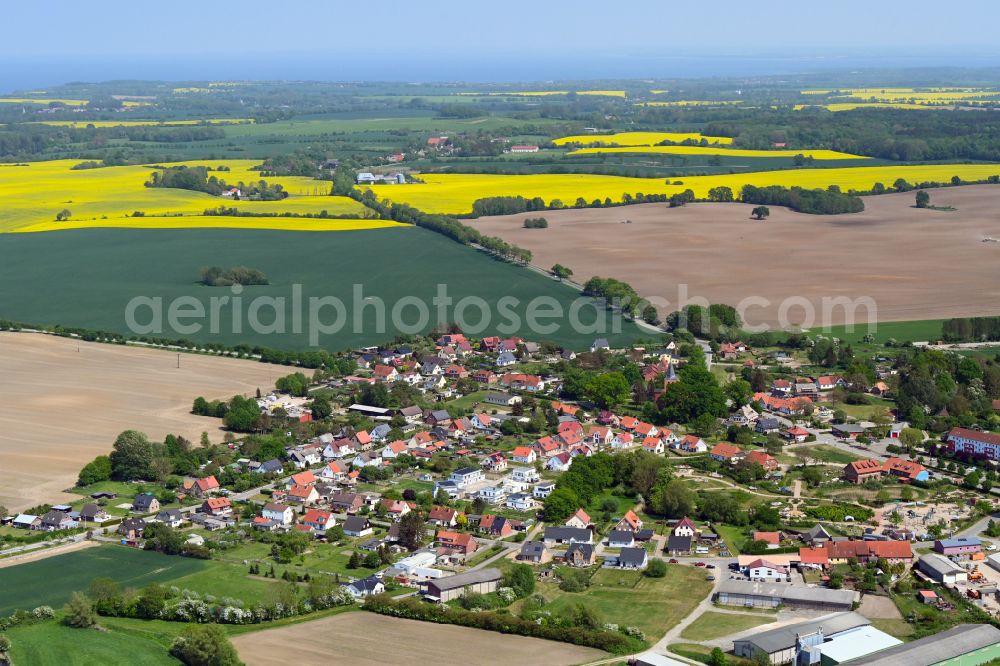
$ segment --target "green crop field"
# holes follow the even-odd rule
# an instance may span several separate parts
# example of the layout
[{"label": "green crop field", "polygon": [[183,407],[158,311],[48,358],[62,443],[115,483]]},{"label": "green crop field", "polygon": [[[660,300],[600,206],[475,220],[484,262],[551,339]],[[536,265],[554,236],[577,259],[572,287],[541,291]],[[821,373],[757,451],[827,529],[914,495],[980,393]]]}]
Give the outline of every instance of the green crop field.
[{"label": "green crop field", "polygon": [[[605,322],[607,335],[590,326],[578,332],[564,319],[557,322],[555,332],[532,332],[525,318],[527,303],[536,297],[546,297],[567,311],[579,294],[570,287],[528,269],[499,261],[433,233],[414,227],[332,233],[210,229],[130,230],[90,229],[4,236],[0,242],[0,282],[31,287],[7,290],[0,306],[0,318],[32,324],[57,324],[127,333],[125,309],[133,297],[162,298],[162,333],[158,337],[230,344],[243,343],[283,349],[309,348],[309,297],[336,297],[345,304],[344,329],[336,335],[319,335],[320,346],[329,349],[355,348],[392,339],[399,330],[391,328],[393,307],[404,297],[416,297],[429,309],[425,332],[435,325],[438,311],[431,302],[442,283],[455,303],[467,296],[480,296],[493,306],[490,323],[481,334],[518,334],[528,339],[548,340],[577,349],[588,347],[595,337],[607,337],[619,347],[645,335],[635,326],[622,321],[619,335],[611,331],[611,315],[590,305],[581,309],[579,320],[585,324]],[[211,298],[234,296],[231,289],[196,285],[201,266],[249,266],[264,271],[271,283],[242,290],[243,333],[233,330],[231,303],[218,311],[218,334],[210,331]],[[254,332],[250,327],[251,302],[259,296],[286,299],[276,307],[285,311],[284,333]],[[167,310],[173,298],[192,296],[202,303],[206,314],[201,331],[185,333],[171,326]],[[503,295],[517,297],[519,326],[505,332],[498,327],[511,319],[494,306]],[[294,332],[293,302],[295,285],[302,285],[302,332]],[[384,299],[386,327],[381,333],[376,326],[377,310],[370,297]],[[405,327],[418,325],[420,314],[413,305],[400,310]],[[465,318],[473,326],[482,320],[479,307],[466,307]],[[274,323],[274,308],[265,305],[259,312],[260,323]],[[153,314],[146,306],[137,311],[136,321],[148,323]],[[323,322],[333,322],[338,314],[331,306],[320,313]],[[357,300],[362,325],[355,327],[355,284],[362,290]],[[543,313],[538,323],[552,325]],[[453,306],[445,323],[455,320]]]},{"label": "green crop field", "polygon": [[[891,338],[899,342],[934,341],[941,337],[943,320],[919,320],[917,321],[885,322],[876,323],[873,332],[876,342],[882,344]],[[869,326],[865,324],[857,324],[851,331],[844,326],[836,326],[822,331],[818,330],[810,332],[836,337],[853,344],[859,344],[869,332]]]},{"label": "green crop field", "polygon": [[37,561],[0,569],[0,616],[7,615],[19,609],[30,609],[43,605],[59,608],[74,591],[85,590],[91,580],[97,577],[110,577],[122,585],[137,588],[152,583],[166,583],[200,571],[210,566],[207,561],[176,557],[115,546],[103,546],[60,555]]}]

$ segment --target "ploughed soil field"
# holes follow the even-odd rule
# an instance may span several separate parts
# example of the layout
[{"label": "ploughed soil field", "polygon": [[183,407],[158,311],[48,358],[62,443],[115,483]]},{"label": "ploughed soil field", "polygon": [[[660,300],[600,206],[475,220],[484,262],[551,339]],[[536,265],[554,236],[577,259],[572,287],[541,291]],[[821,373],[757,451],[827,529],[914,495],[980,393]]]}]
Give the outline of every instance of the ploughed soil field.
[{"label": "ploughed soil field", "polygon": [[552,641],[497,633],[476,629],[383,616],[366,612],[352,612],[279,628],[243,634],[232,638],[242,660],[249,666],[267,666],[280,663],[293,663],[299,666],[325,666],[331,663],[342,663],[357,666],[381,666],[387,664],[434,664],[438,666],[522,666],[526,664],[544,664],[555,666],[584,663],[608,657],[603,651]]},{"label": "ploughed soil field", "polygon": [[[573,209],[481,218],[470,222],[483,233],[502,238],[534,252],[533,264],[546,270],[558,262],[574,270],[573,280],[582,283],[594,275],[628,281],[642,296],[666,298],[670,305],[658,305],[662,315],[677,308],[679,285],[687,285],[687,296],[735,305],[750,297],[766,298],[769,305],[753,304],[744,311],[748,323],[779,324],[781,303],[787,298],[806,299],[816,311],[815,321],[806,320],[802,304],[789,308],[786,323],[814,328],[846,322],[843,308],[834,308],[826,323],[822,315],[824,297],[873,298],[879,321],[900,321],[1000,314],[1000,243],[983,240],[1000,237],[1000,185],[977,185],[927,190],[933,206],[956,208],[952,211],[914,208],[914,192],[865,197],[865,212],[830,216],[800,214],[774,206],[765,222],[751,219],[752,205],[737,203],[698,203],[672,209],[666,204],[649,204],[601,209]],[[523,219],[542,216],[549,221],[548,229],[524,229]],[[856,321],[867,321],[867,310],[858,307]]]},{"label": "ploughed soil field", "polygon": [[96,456],[109,453],[117,435],[128,428],[142,431],[158,441],[170,432],[197,441],[206,430],[215,442],[221,440],[220,420],[189,414],[193,398],[227,399],[236,394],[249,394],[259,388],[266,392],[288,368],[257,362],[181,353],[179,369],[176,353],[139,347],[84,342],[40,334],[4,332],[0,336],[0,504],[15,512],[42,502],[54,503],[73,499],[60,491],[74,486],[80,468]]}]

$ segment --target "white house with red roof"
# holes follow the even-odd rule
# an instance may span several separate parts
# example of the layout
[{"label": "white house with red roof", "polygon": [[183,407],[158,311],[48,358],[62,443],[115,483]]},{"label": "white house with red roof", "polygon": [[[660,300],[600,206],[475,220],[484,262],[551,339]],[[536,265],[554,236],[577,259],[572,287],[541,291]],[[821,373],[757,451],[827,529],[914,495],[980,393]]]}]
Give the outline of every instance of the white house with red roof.
[{"label": "white house with red roof", "polygon": [[398,520],[411,511],[411,507],[409,503],[401,500],[386,499],[381,499],[380,504],[385,510],[387,515],[396,520]]},{"label": "white house with red roof", "polygon": [[752,581],[774,581],[783,580],[788,577],[788,568],[774,563],[762,558],[758,558],[748,564],[746,567],[748,578]]},{"label": "white house with red roof", "polygon": [[203,478],[191,480],[184,483],[184,490],[193,497],[203,497],[212,494],[220,489],[220,485],[214,475]]},{"label": "white house with red roof", "polygon": [[524,464],[533,464],[537,459],[537,454],[531,447],[525,446],[518,446],[510,452],[510,457],[513,462]]},{"label": "white house with red roof", "polygon": [[548,459],[545,464],[545,468],[550,471],[564,471],[568,470],[572,462],[573,457],[567,452],[561,452],[549,458]]},{"label": "white house with red roof", "polygon": [[394,459],[400,455],[408,451],[407,443],[399,439],[388,444],[382,449],[380,453],[383,459]]},{"label": "white house with red roof", "polygon": [[389,383],[394,382],[399,378],[399,373],[395,367],[387,365],[377,365],[373,371],[373,377],[378,381],[387,382]]},{"label": "white house with red roof", "polygon": [[632,532],[637,532],[643,528],[643,521],[632,510],[628,510],[625,514],[614,527],[615,530],[626,530]]},{"label": "white house with red roof", "polygon": [[614,434],[609,426],[595,425],[591,425],[587,434],[587,439],[593,444],[597,446],[610,446],[611,442],[614,438]]},{"label": "white house with red roof", "polygon": [[710,455],[712,459],[722,462],[733,463],[744,457],[744,452],[737,446],[724,442],[716,445],[712,448]]},{"label": "white house with red roof", "polygon": [[804,442],[810,434],[808,430],[800,426],[793,426],[783,431],[783,435],[788,439],[798,443]]},{"label": "white house with red roof", "polygon": [[495,452],[484,458],[481,463],[482,467],[491,472],[501,472],[507,469],[508,464],[506,459],[501,452]]},{"label": "white house with red roof", "polygon": [[697,535],[698,531],[694,523],[689,517],[685,516],[673,527],[672,534],[675,536],[685,536],[694,538]]},{"label": "white house with red roof", "polygon": [[707,446],[703,439],[695,435],[689,434],[680,439],[676,444],[676,449],[689,453],[703,453],[707,451]]},{"label": "white house with red roof", "polygon": [[291,502],[307,505],[312,504],[319,500],[319,495],[316,489],[313,485],[294,485],[286,491],[286,499]]},{"label": "white house with red roof", "polygon": [[312,485],[316,483],[317,479],[314,473],[310,470],[305,470],[303,471],[292,475],[286,485],[289,488],[297,485],[306,486]]},{"label": "white house with red roof", "polygon": [[642,448],[644,451],[658,455],[665,453],[665,446],[662,440],[656,437],[646,437],[642,443]]},{"label": "white house with red roof", "polygon": [[471,419],[471,423],[473,427],[479,430],[492,430],[494,421],[490,415],[484,412],[473,415]]},{"label": "white house with red roof", "polygon": [[318,509],[309,509],[299,522],[316,530],[325,531],[335,526],[336,522],[335,518],[332,512]]},{"label": "white house with red roof", "polygon": [[583,508],[579,508],[570,518],[568,518],[564,524],[568,527],[573,527],[583,529],[587,529],[593,524],[589,515]]}]

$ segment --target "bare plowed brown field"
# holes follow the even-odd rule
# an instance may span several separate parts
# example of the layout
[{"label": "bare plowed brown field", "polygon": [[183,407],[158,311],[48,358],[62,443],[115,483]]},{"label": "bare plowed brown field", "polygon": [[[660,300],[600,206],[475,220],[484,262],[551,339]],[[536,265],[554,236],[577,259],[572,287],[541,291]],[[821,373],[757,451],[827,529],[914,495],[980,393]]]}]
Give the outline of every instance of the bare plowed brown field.
[{"label": "bare plowed brown field", "polygon": [[191,400],[200,395],[213,399],[271,389],[276,378],[287,372],[283,367],[256,362],[181,353],[179,369],[176,354],[160,350],[83,342],[40,334],[0,332],[0,504],[14,511],[40,503],[70,499],[60,491],[74,485],[80,467],[98,455],[108,453],[116,436],[122,431],[136,428],[159,440],[171,432],[196,441],[207,430],[214,441],[221,440],[220,420],[190,415]]},{"label": "bare plowed brown field", "polygon": [[269,666],[294,663],[298,666],[323,666],[334,663],[356,666],[383,666],[389,664],[433,664],[437,666],[519,666],[526,664],[544,664],[555,666],[585,663],[607,657],[605,652],[563,643],[449,625],[443,625],[383,616],[365,612],[352,612],[308,622],[236,636],[233,640],[242,660],[249,666]]},{"label": "bare plowed brown field", "polygon": [[[548,229],[523,229],[523,220],[539,213],[481,218],[472,222],[479,230],[532,250],[535,264],[545,270],[558,262],[571,268],[578,283],[596,275],[621,279],[633,285],[641,295],[668,299],[672,311],[678,301],[678,285],[686,284],[689,296],[735,305],[747,297],[764,297],[771,304],[749,307],[746,318],[752,323],[778,323],[780,302],[791,297],[803,298],[821,313],[823,297],[869,297],[875,301],[880,322],[1000,314],[1000,243],[983,241],[989,237],[1000,239],[1000,185],[981,185],[929,190],[933,206],[954,206],[954,212],[914,208],[914,192],[865,197],[866,210],[857,214],[830,216],[806,215],[771,206],[771,216],[763,223],[750,219],[751,205],[702,203],[671,209],[664,203],[611,208],[550,211],[540,213],[549,221]],[[802,307],[791,307],[788,319],[795,325],[804,323]],[[843,309],[835,309],[830,324],[844,323]]]}]

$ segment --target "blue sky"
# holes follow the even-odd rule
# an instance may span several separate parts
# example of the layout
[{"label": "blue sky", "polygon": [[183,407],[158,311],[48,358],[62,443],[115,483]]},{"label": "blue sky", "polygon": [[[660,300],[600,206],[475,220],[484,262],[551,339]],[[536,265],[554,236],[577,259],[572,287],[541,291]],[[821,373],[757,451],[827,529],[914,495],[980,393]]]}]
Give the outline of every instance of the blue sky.
[{"label": "blue sky", "polygon": [[[1000,2],[981,0],[947,3],[913,0],[903,3],[851,0],[821,3],[810,0],[717,0],[713,2],[642,0],[621,3],[590,0],[461,0],[400,1],[326,0],[246,0],[226,4],[186,0],[152,4],[131,0],[15,2],[3,7],[4,38],[0,40],[0,81],[52,76],[62,64],[67,78],[211,78],[222,75],[249,78],[279,78],[379,79],[442,79],[496,80],[507,65],[513,78],[557,78],[638,77],[791,71],[842,64],[851,68],[870,60],[872,66],[939,63],[1000,64],[1000,40],[996,39]],[[712,72],[728,61],[727,71]],[[206,76],[197,77],[199,62]]]}]

